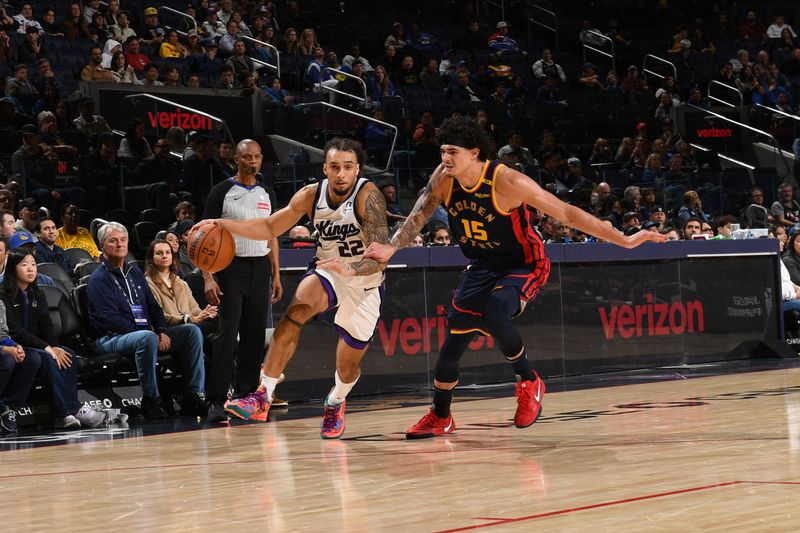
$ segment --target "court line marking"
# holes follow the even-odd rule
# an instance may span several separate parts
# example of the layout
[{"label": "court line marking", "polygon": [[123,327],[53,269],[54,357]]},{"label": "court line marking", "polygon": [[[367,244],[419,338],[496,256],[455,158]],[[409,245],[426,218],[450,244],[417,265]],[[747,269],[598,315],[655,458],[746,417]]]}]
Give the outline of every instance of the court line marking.
[{"label": "court line marking", "polygon": [[479,529],[555,516],[588,510],[641,501],[675,495],[745,484],[771,484],[800,485],[800,482],[780,481],[758,481],[738,480],[728,482],[676,490],[667,492],[629,498],[577,507],[558,510],[521,517],[504,519],[498,518],[475,517],[474,520],[494,520],[490,523],[478,524],[457,528],[436,531],[436,533],[452,533]]}]

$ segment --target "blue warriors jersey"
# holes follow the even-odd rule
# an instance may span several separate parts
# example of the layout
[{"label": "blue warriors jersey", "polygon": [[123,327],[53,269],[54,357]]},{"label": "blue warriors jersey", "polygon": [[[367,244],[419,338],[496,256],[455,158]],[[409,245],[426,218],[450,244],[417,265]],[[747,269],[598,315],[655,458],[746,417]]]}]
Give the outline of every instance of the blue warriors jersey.
[{"label": "blue warriors jersey", "polygon": [[480,179],[472,189],[464,189],[456,179],[451,179],[450,188],[443,204],[448,213],[452,242],[458,245],[466,257],[493,270],[497,270],[528,265],[534,269],[547,268],[548,260],[545,255],[543,242],[532,224],[532,214],[525,203],[509,212],[505,212],[499,207],[495,198],[495,178],[503,165],[497,161],[486,161]]}]

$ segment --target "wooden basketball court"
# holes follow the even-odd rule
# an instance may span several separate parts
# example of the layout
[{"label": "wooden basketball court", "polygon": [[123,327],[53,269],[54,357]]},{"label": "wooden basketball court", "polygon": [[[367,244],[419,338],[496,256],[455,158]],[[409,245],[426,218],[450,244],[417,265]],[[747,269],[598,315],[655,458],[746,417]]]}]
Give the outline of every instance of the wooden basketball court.
[{"label": "wooden basketball court", "polygon": [[[352,398],[343,441],[320,441],[318,407],[291,406],[291,410],[308,410],[309,418],[295,418],[277,412],[271,421],[146,436],[135,426],[116,435],[102,429],[73,434],[66,445],[26,448],[26,438],[0,439],[0,482],[8,511],[3,531],[331,531],[362,532],[387,531],[720,531],[797,531],[800,522],[800,367],[791,361],[787,368],[685,379],[676,371],[635,378],[636,384],[568,391],[562,380],[549,380],[542,420],[522,431],[509,425],[515,404],[511,385],[458,395],[453,411],[458,430],[450,436],[407,442],[402,433],[425,412],[424,398]],[[49,437],[64,443],[66,433]]]}]

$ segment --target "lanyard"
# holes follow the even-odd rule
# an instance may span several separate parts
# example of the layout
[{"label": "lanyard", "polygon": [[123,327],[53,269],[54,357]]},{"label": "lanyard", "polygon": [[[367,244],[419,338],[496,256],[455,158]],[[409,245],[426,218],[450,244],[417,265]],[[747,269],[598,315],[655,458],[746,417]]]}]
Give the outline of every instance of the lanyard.
[{"label": "lanyard", "polygon": [[127,276],[123,275],[127,287],[129,292],[126,293],[122,286],[119,282],[116,276],[112,274],[114,281],[118,287],[125,297],[128,302],[131,306],[137,305],[139,300],[137,291],[135,291],[130,285]]}]

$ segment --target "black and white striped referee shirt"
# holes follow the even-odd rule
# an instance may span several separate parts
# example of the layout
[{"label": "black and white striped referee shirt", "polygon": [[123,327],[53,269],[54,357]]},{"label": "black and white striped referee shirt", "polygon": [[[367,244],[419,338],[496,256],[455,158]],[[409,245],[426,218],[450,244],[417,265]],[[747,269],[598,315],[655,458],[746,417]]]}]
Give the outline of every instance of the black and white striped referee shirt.
[{"label": "black and white striped referee shirt", "polygon": [[[243,185],[231,177],[213,187],[206,201],[204,212],[204,218],[220,218],[238,220],[262,219],[268,217],[272,212],[275,201],[274,195],[266,190],[259,180],[251,187]],[[234,235],[237,257],[258,257],[265,256],[270,252],[269,241],[263,240],[252,240]]]}]

